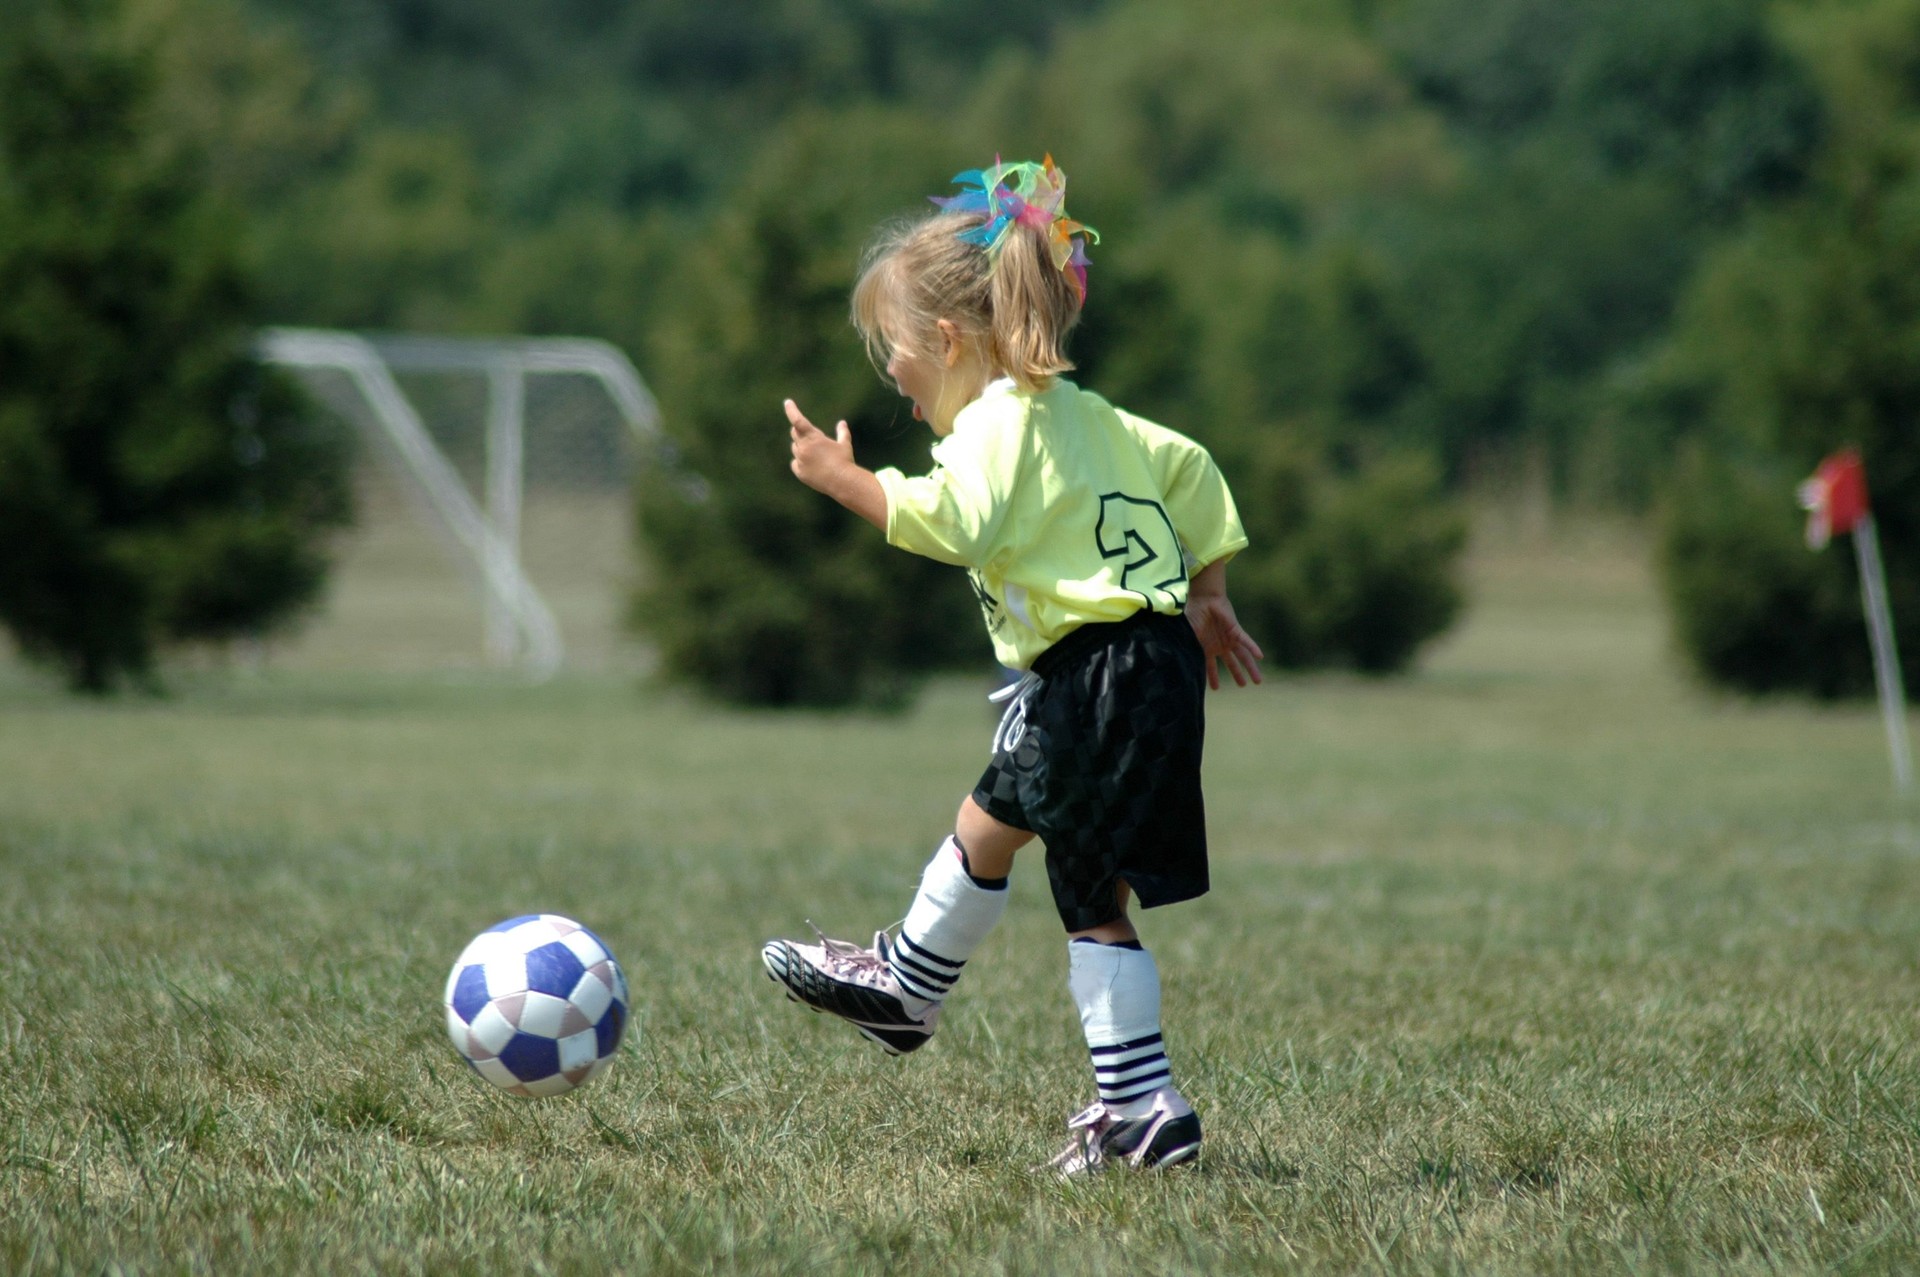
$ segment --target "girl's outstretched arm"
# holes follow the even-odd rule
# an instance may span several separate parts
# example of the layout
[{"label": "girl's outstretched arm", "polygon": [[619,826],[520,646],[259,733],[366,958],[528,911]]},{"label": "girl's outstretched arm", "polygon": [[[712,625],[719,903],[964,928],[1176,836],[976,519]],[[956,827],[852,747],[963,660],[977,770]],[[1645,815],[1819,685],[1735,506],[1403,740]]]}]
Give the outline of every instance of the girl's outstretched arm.
[{"label": "girl's outstretched arm", "polygon": [[832,498],[885,533],[888,511],[886,494],[875,474],[855,462],[847,422],[840,421],[832,438],[813,425],[790,398],[783,403],[789,423],[793,473],[810,487]]},{"label": "girl's outstretched arm", "polygon": [[1258,662],[1263,656],[1261,648],[1240,626],[1226,591],[1225,575],[1226,563],[1224,559],[1208,565],[1191,578],[1185,611],[1206,656],[1209,686],[1217,691],[1221,686],[1217,662],[1224,663],[1237,686],[1245,687],[1250,680],[1254,685],[1263,681]]}]

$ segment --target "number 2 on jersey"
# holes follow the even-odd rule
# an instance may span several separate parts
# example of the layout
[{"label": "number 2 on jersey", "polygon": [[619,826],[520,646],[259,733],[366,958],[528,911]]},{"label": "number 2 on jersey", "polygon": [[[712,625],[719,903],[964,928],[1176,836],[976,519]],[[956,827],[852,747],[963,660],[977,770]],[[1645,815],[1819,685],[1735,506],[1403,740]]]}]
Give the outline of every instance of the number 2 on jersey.
[{"label": "number 2 on jersey", "polygon": [[1121,588],[1141,595],[1150,609],[1158,610],[1162,599],[1169,600],[1177,607],[1184,606],[1186,567],[1178,536],[1164,508],[1156,501],[1128,496],[1121,493],[1103,494],[1096,532],[1097,548],[1104,559],[1120,559],[1119,582]]}]

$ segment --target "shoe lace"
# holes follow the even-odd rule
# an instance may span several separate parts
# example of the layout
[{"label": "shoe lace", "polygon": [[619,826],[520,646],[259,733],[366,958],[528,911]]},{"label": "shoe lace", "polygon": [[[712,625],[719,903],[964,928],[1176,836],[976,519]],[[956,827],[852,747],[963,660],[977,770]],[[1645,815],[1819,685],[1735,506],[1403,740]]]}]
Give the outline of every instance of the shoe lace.
[{"label": "shoe lace", "polygon": [[1102,1101],[1097,1100],[1090,1106],[1068,1120],[1069,1143],[1049,1164],[1058,1171],[1070,1172],[1076,1168],[1093,1169],[1105,1159],[1099,1137],[1113,1121],[1111,1112]]},{"label": "shoe lace", "polygon": [[820,940],[823,948],[823,962],[834,974],[847,978],[857,978],[862,975],[870,976],[890,971],[888,956],[890,942],[885,930],[877,931],[872,948],[863,948],[852,943],[830,938],[809,919],[807,924]]},{"label": "shoe lace", "polygon": [[1080,1113],[1069,1119],[1068,1124],[1069,1131],[1096,1130],[1101,1127],[1110,1116],[1111,1112],[1103,1101],[1098,1100]]}]

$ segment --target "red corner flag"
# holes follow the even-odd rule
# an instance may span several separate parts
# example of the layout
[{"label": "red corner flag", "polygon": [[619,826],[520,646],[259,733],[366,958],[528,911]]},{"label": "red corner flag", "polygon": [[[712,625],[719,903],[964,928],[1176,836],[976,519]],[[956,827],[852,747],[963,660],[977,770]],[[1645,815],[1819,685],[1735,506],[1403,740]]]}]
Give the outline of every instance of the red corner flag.
[{"label": "red corner flag", "polygon": [[1801,485],[1798,493],[1800,505],[1809,512],[1806,536],[1809,547],[1817,550],[1825,547],[1832,535],[1852,533],[1869,511],[1868,495],[1862,458],[1856,449],[1846,448],[1826,458],[1812,477]]},{"label": "red corner flag", "polygon": [[1834,534],[1852,534],[1856,552],[1876,677],[1896,788],[1906,792],[1913,784],[1912,756],[1907,734],[1905,698],[1875,523],[1870,511],[1862,458],[1856,449],[1846,448],[1824,459],[1813,476],[1799,487],[1799,504],[1809,512],[1806,540],[1815,551],[1823,548]]}]

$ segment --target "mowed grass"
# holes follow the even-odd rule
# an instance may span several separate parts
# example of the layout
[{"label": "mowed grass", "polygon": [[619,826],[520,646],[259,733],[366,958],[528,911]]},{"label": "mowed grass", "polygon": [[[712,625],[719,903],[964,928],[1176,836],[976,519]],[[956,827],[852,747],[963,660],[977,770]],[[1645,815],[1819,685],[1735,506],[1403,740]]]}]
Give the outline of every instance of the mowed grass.
[{"label": "mowed grass", "polygon": [[[1212,701],[1208,776],[1215,891],[1139,919],[1163,969],[1170,1054],[1209,1131],[1201,1168],[1067,1185],[1031,1175],[1092,1089],[1038,853],[1017,869],[1009,917],[970,966],[932,1046],[902,1061],[784,1000],[760,973],[758,945],[772,934],[861,937],[903,913],[921,865],[981,763],[991,727],[983,677],[942,682],[902,718],[724,712],[608,678],[539,687],[321,672],[193,673],[166,700],[72,703],[18,670],[0,672],[0,1262],[6,1271],[533,1271],[946,1273],[1920,1271],[1920,822],[1893,794],[1872,709],[1717,700],[1675,673],[1656,602],[1631,537],[1597,536],[1475,552],[1475,610],[1412,679],[1284,678]],[[635,1030],[612,1071],[575,1097],[528,1103],[492,1094],[446,1045],[438,1001],[450,960],[480,927],[534,909],[576,915],[612,943],[635,988]]]}]

